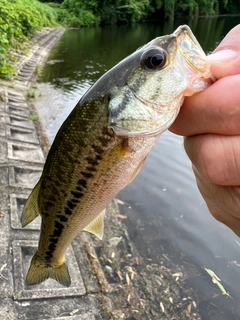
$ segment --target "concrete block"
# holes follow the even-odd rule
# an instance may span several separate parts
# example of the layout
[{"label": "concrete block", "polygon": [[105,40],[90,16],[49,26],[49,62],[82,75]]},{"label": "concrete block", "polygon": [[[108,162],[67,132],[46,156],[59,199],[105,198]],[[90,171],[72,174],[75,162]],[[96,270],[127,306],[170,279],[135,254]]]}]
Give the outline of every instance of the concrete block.
[{"label": "concrete block", "polygon": [[24,117],[19,116],[15,115],[12,115],[8,114],[10,115],[6,115],[5,120],[6,123],[11,125],[12,126],[16,126],[22,128],[34,129],[34,126],[33,121],[29,120]]},{"label": "concrete block", "polygon": [[[38,144],[39,142],[37,135],[35,130],[30,128],[24,128],[8,125],[6,125],[6,134],[9,139],[19,140],[20,141],[33,143]],[[0,133],[1,131],[1,126],[0,128]]]},{"label": "concrete block", "polygon": [[33,188],[38,181],[41,175],[42,171],[42,166],[10,166],[9,169],[9,181],[10,185],[14,186],[19,187]]},{"label": "concrete block", "polygon": [[30,262],[32,257],[37,250],[38,242],[36,241],[17,240],[12,242],[13,254],[14,293],[14,297],[19,300],[24,299],[32,299],[55,298],[62,298],[74,296],[81,296],[85,295],[86,291],[78,264],[76,260],[75,255],[71,246],[67,249],[66,258],[72,282],[71,286],[68,288],[64,287],[54,280],[53,279],[49,279],[42,283],[38,285],[28,286],[25,283],[25,279]]},{"label": "concrete block", "polygon": [[27,144],[29,143],[19,142],[15,142],[9,141],[8,144],[8,158],[11,159],[25,161],[35,163],[44,163],[45,159],[43,152],[40,146],[41,145]]},{"label": "concrete block", "polygon": [[8,148],[7,146],[7,142],[3,140],[0,137],[0,161],[2,162],[4,162],[2,161],[7,162],[7,152]]},{"label": "concrete block", "polygon": [[21,106],[19,106],[8,104],[7,107],[7,112],[12,115],[15,115],[23,117],[28,118],[30,114],[30,111],[28,109]]}]

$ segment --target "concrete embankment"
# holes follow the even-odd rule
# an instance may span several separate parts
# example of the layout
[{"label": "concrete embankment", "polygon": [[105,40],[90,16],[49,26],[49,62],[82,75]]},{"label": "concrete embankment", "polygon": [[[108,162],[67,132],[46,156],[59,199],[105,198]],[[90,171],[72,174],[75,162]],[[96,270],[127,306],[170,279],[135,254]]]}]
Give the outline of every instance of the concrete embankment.
[{"label": "concrete embankment", "polygon": [[47,57],[50,50],[64,32],[63,28],[57,29],[47,29],[37,34],[29,49],[29,56],[20,56],[17,65],[18,77],[10,82],[2,82],[0,89],[0,215],[0,311],[1,319],[33,319],[58,319],[65,320],[84,319],[88,320],[99,319],[108,319],[108,317],[101,309],[98,296],[101,291],[96,277],[92,275],[86,252],[77,239],[68,251],[67,258],[72,280],[71,288],[64,288],[55,281],[49,280],[40,285],[29,287],[25,285],[25,278],[31,257],[36,250],[38,242],[40,225],[40,218],[36,220],[22,230],[20,219],[23,206],[32,188],[40,177],[49,143],[41,130],[41,124],[37,121],[33,104],[26,96],[36,76],[36,66],[41,66]]}]

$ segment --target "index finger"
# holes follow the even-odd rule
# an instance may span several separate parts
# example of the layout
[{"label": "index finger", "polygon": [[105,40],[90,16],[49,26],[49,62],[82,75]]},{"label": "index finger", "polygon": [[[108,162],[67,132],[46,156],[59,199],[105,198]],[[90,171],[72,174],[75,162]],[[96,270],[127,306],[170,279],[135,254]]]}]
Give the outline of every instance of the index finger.
[{"label": "index finger", "polygon": [[214,76],[218,79],[228,76],[240,74],[240,23],[230,31],[221,42],[211,55],[207,56],[211,63],[211,70]]},{"label": "index finger", "polygon": [[193,95],[192,97],[186,98],[184,103],[177,118],[170,128],[169,130],[179,135],[187,136],[206,133],[211,133],[229,135],[240,135],[240,74],[220,79],[206,90],[198,94]]},{"label": "index finger", "polygon": [[240,85],[240,25],[238,25],[230,31],[215,50],[208,58],[211,63],[211,70],[215,78],[218,79],[213,85],[206,90],[189,98],[186,98],[184,104],[181,108],[178,117],[170,128],[170,131],[180,135],[185,135],[185,136],[203,133],[235,134],[239,134],[238,124],[240,119],[239,113],[240,105],[240,95],[239,91]]}]

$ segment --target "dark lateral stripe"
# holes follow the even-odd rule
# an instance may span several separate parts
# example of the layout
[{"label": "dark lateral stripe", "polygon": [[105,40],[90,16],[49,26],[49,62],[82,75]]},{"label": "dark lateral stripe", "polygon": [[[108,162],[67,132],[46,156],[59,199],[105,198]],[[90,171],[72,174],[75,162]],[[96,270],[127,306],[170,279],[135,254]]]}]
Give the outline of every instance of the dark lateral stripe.
[{"label": "dark lateral stripe", "polygon": [[54,232],[54,236],[60,237],[61,234],[64,227],[60,222],[56,221],[55,220],[54,229],[55,227]]},{"label": "dark lateral stripe", "polygon": [[96,158],[99,162],[102,158],[102,156],[100,155],[96,155]]},{"label": "dark lateral stripe", "polygon": [[68,200],[67,202],[67,206],[71,209],[74,209],[76,206],[77,205]]},{"label": "dark lateral stripe", "polygon": [[74,191],[71,191],[71,194],[76,198],[81,198],[83,195],[83,193]]},{"label": "dark lateral stripe", "polygon": [[49,261],[53,256],[52,252],[50,250],[46,252],[45,259],[47,261]]},{"label": "dark lateral stripe", "polygon": [[91,173],[82,171],[81,174],[84,176],[82,177],[89,178],[93,177],[93,174]]},{"label": "dark lateral stripe", "polygon": [[78,199],[74,199],[76,198],[70,200],[74,203],[79,203],[81,201]]},{"label": "dark lateral stripe", "polygon": [[77,183],[79,183],[77,184],[85,188],[87,187],[87,181],[83,179],[80,179],[80,181],[79,179]]},{"label": "dark lateral stripe", "polygon": [[58,217],[60,221],[63,222],[67,222],[68,220],[68,218],[64,215],[56,215],[57,219]]},{"label": "dark lateral stripe", "polygon": [[64,211],[66,212],[64,213],[70,216],[72,213],[72,211],[67,207],[65,207]]},{"label": "dark lateral stripe", "polygon": [[101,147],[94,145],[92,147],[97,154],[102,154],[104,151]]},{"label": "dark lateral stripe", "polygon": [[97,166],[98,165],[98,161],[96,159],[89,157],[86,158],[86,159],[88,163],[92,165],[93,166]]},{"label": "dark lateral stripe", "polygon": [[87,168],[86,166],[86,170],[90,171],[91,172],[95,172],[96,170],[97,169],[93,166],[88,166]]},{"label": "dark lateral stripe", "polygon": [[50,243],[48,247],[49,252],[50,251],[54,251],[56,247],[56,244],[52,243]]},{"label": "dark lateral stripe", "polygon": [[53,243],[57,244],[58,242],[58,238],[53,238],[55,237],[50,236],[50,242]]}]

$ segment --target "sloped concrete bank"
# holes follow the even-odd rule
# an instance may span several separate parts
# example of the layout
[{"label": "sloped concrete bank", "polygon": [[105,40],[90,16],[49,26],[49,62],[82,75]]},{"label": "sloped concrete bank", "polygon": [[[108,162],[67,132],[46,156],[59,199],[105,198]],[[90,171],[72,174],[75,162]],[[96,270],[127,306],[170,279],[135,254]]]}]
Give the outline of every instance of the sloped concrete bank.
[{"label": "sloped concrete bank", "polygon": [[148,260],[146,263],[130,240],[125,226],[120,220],[124,217],[119,214],[117,201],[113,201],[108,207],[105,228],[104,240],[100,241],[84,232],[74,240],[67,253],[67,260],[72,281],[72,285],[68,288],[63,287],[53,280],[48,280],[40,285],[28,287],[24,281],[31,258],[36,250],[38,242],[40,225],[40,218],[36,220],[22,230],[20,220],[21,213],[26,200],[32,188],[39,179],[49,147],[49,143],[37,115],[33,100],[27,98],[29,92],[37,77],[36,72],[36,66],[41,69],[52,47],[65,31],[62,27],[57,29],[45,29],[37,34],[34,41],[29,47],[29,56],[20,56],[17,64],[18,76],[13,82],[1,82],[0,91],[0,246],[0,319],[39,320],[53,319],[58,320],[76,320],[121,319],[130,320],[157,319],[161,320],[168,319],[182,320],[187,319],[200,319],[195,302],[189,291],[184,285],[183,274],[181,266],[170,267],[163,258],[157,265]]},{"label": "sloped concrete bank", "polygon": [[40,67],[44,62],[52,47],[65,31],[62,27],[57,29],[45,29],[37,34],[34,41],[30,43],[28,56],[19,56],[19,61],[16,65],[18,75],[16,79],[10,82],[1,82],[0,91],[0,217],[0,311],[1,319],[22,319],[26,320],[51,319],[71,320],[80,319],[92,320],[109,318],[100,306],[99,299],[100,290],[97,278],[91,273],[86,252],[79,243],[79,239],[75,241],[67,253],[67,257],[72,279],[72,284],[70,288],[65,288],[50,280],[38,286],[27,287],[24,281],[31,257],[37,247],[40,225],[40,220],[38,219],[25,228],[21,228],[20,218],[23,206],[32,188],[40,177],[49,145],[39,122],[33,120],[35,115],[34,105],[27,98],[27,94],[36,77],[36,66]]}]

